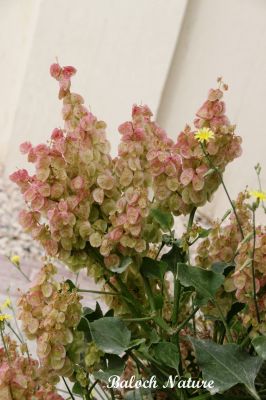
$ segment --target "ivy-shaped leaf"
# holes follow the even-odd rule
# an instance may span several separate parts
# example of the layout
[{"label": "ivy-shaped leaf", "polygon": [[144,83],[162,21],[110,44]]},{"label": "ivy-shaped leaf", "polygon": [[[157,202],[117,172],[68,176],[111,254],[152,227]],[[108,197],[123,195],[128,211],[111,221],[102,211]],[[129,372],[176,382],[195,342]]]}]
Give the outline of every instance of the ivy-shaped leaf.
[{"label": "ivy-shaped leaf", "polygon": [[167,270],[168,270],[174,273],[175,275],[177,268],[177,264],[180,262],[184,262],[185,258],[185,253],[184,253],[182,248],[177,245],[179,244],[174,243],[173,246],[169,252],[165,254],[161,257],[161,261],[165,262],[168,266]]},{"label": "ivy-shaped leaf", "polygon": [[199,305],[205,304],[209,300],[213,299],[217,291],[221,286],[224,280],[224,276],[222,274],[216,273],[212,271],[203,269],[198,267],[194,267],[181,263],[179,263],[177,267],[177,272],[178,278],[183,286],[188,287],[194,287],[196,291],[197,295],[195,301]]},{"label": "ivy-shaped leaf", "polygon": [[88,318],[86,318],[82,316],[78,325],[77,328],[78,331],[84,332],[85,337],[86,341],[90,342],[92,339],[90,331],[89,323],[87,319]]},{"label": "ivy-shaped leaf", "polygon": [[255,388],[254,381],[264,360],[259,357],[251,357],[248,353],[241,351],[240,347],[234,344],[219,345],[209,340],[199,340],[194,338],[190,338],[196,352],[196,357],[199,365],[202,370],[203,379],[207,381],[213,381],[213,388],[210,390],[211,394],[221,393],[240,383],[245,385],[245,386],[254,399],[260,400]]},{"label": "ivy-shaped leaf", "polygon": [[152,349],[154,353],[154,358],[165,366],[173,368],[177,371],[178,371],[179,361],[179,352],[178,347],[174,344],[170,342],[161,342],[152,346]]},{"label": "ivy-shaped leaf", "polygon": [[103,317],[103,314],[100,306],[98,302],[96,302],[96,305],[95,310],[91,310],[90,308],[85,308],[84,313],[84,315],[89,322],[92,322]]},{"label": "ivy-shaped leaf", "polygon": [[148,278],[153,278],[158,279],[162,281],[164,277],[164,275],[167,269],[167,265],[165,262],[159,261],[146,257],[144,257],[140,268],[140,271],[142,275]]},{"label": "ivy-shaped leaf", "polygon": [[126,326],[122,320],[116,317],[105,317],[97,320],[89,324],[92,337],[99,349],[106,353],[111,354],[115,354],[119,355],[125,351],[128,347],[130,345],[131,333]]}]

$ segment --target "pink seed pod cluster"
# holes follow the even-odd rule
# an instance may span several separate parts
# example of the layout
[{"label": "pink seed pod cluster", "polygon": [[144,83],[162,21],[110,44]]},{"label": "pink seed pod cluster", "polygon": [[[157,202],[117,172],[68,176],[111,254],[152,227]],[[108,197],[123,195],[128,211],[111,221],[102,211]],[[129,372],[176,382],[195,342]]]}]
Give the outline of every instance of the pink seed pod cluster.
[{"label": "pink seed pod cluster", "polygon": [[[36,173],[32,176],[24,168],[11,174],[11,178],[20,188],[28,208],[21,211],[19,219],[24,229],[43,245],[48,255],[58,257],[74,271],[86,266],[91,276],[101,277],[102,271],[90,250],[94,247],[103,257],[107,268],[114,268],[121,263],[121,255],[144,256],[152,243],[159,243],[161,239],[160,227],[150,215],[151,208],[155,207],[178,215],[189,213],[193,207],[203,205],[221,183],[216,171],[204,176],[210,168],[209,162],[192,130],[188,127],[180,133],[175,143],[152,119],[152,113],[148,107],[134,105],[132,111],[132,121],[128,121],[119,126],[121,140],[117,157],[112,159],[110,155],[110,145],[106,138],[105,123],[99,120],[85,107],[83,98],[78,94],[71,92],[71,77],[77,72],[73,66],[62,67],[58,64],[53,64],[50,69],[50,74],[59,82],[59,98],[63,100],[63,113],[64,126],[53,130],[49,143],[35,146],[28,142],[23,143],[20,148],[22,153],[26,154],[29,162],[35,165]],[[241,139],[234,134],[234,129],[225,115],[225,106],[221,98],[223,94],[221,89],[211,89],[207,100],[197,113],[196,128],[206,127],[212,129],[214,137],[206,144],[206,151],[211,161],[222,173],[226,165],[241,153]]]},{"label": "pink seed pod cluster", "polygon": [[63,400],[63,398],[56,392],[54,378],[47,369],[45,369],[40,366],[38,361],[26,356],[20,354],[17,344],[8,337],[5,338],[8,354],[8,356],[4,348],[0,348],[0,400]]},{"label": "pink seed pod cluster", "polygon": [[247,308],[243,314],[243,321],[247,327],[252,324],[254,331],[258,331],[265,334],[266,330],[266,315],[265,311],[266,303],[266,295],[262,290],[266,283],[266,231],[264,226],[260,226],[256,227],[256,237],[254,257],[255,283],[258,308],[261,322],[262,323],[258,324],[254,300],[252,269],[251,267],[253,258],[253,237],[252,216],[248,201],[250,196],[247,192],[239,193],[236,203],[236,211],[246,239],[242,240],[236,219],[232,212],[229,223],[217,223],[212,230],[208,238],[201,242],[196,251],[196,265],[206,268],[210,268],[213,263],[218,262],[235,263],[235,271],[226,276],[223,287],[217,294],[217,298],[224,309],[227,309],[232,301],[232,293],[239,302],[246,304]]},{"label": "pink seed pod cluster", "polygon": [[[165,133],[155,122],[151,121],[152,113],[147,106],[140,106],[134,105],[132,109],[132,121],[128,121],[120,125],[118,129],[121,135],[121,141],[118,151],[118,157],[114,159],[114,171],[116,175],[120,192],[120,196],[116,204],[116,212],[109,217],[112,225],[106,237],[106,249],[101,253],[107,257],[110,253],[107,248],[116,246],[120,253],[129,253],[132,248],[136,254],[143,254],[148,248],[148,243],[154,242],[158,242],[160,238],[160,232],[158,228],[152,235],[149,225],[149,215],[151,207],[151,199],[149,195],[149,190],[152,186],[152,180],[149,156],[153,149],[164,143],[172,143]],[[110,264],[109,258],[106,263]]]},{"label": "pink seed pod cluster", "polygon": [[18,318],[22,321],[23,330],[29,340],[35,339],[37,342],[37,354],[41,362],[41,365],[56,372],[60,376],[71,376],[72,372],[72,364],[67,355],[67,350],[73,342],[74,338],[75,329],[79,322],[82,314],[82,307],[80,301],[80,297],[76,291],[69,291],[68,284],[59,284],[53,279],[56,269],[52,264],[46,264],[37,275],[33,284],[27,292],[21,296],[18,302],[19,310]]},{"label": "pink seed pod cluster", "polygon": [[266,294],[263,289],[266,284],[266,230],[265,226],[258,226],[256,229],[256,239],[254,257],[255,283],[257,302],[260,319],[260,323],[258,323],[255,305],[253,295],[253,283],[252,270],[251,266],[253,257],[253,239],[241,244],[236,259],[236,270],[232,277],[233,284],[236,289],[235,295],[238,300],[248,306],[247,311],[243,317],[243,321],[246,326],[253,325],[253,331],[257,331],[264,335],[266,334]]},{"label": "pink seed pod cluster", "polygon": [[[214,262],[227,262],[229,263],[233,261],[237,251],[238,246],[242,239],[234,213],[232,211],[228,220],[223,223],[219,221],[215,222],[212,227],[209,236],[200,243],[197,248],[196,251],[195,261],[198,266],[209,269]],[[246,201],[249,196],[247,192],[240,192],[235,203],[236,211],[244,234],[248,234],[251,230],[251,212]]]},{"label": "pink seed pod cluster", "polygon": [[27,154],[28,161],[35,164],[36,174],[30,176],[26,170],[19,170],[11,175],[11,180],[18,183],[29,209],[21,211],[19,219],[25,230],[42,243],[47,253],[52,256],[58,255],[62,260],[75,270],[89,263],[85,248],[87,242],[93,247],[100,247],[107,227],[106,221],[115,206],[115,201],[118,196],[115,179],[112,173],[112,161],[109,154],[110,146],[105,134],[105,123],[96,119],[83,105],[84,101],[81,96],[70,91],[70,78],[76,72],[73,67],[61,67],[57,64],[51,66],[51,73],[59,82],[60,88],[59,97],[63,99],[63,109],[64,129],[53,129],[49,144],[41,144],[34,147],[28,142],[23,143],[20,148],[22,153]]},{"label": "pink seed pod cluster", "polygon": [[211,140],[204,144],[206,156],[203,151],[200,143],[195,137],[195,131],[193,131],[187,126],[184,131],[179,134],[175,145],[175,149],[182,159],[182,169],[180,177],[181,188],[179,190],[183,201],[187,207],[198,206],[204,205],[221,183],[219,177],[215,171],[207,176],[204,176],[213,166],[223,173],[227,164],[241,155],[241,137],[234,135],[235,126],[230,124],[229,120],[225,114],[225,104],[221,99],[224,92],[220,89],[210,89],[208,98],[196,113],[197,117],[194,122],[196,129],[205,128],[211,129],[214,134]]}]

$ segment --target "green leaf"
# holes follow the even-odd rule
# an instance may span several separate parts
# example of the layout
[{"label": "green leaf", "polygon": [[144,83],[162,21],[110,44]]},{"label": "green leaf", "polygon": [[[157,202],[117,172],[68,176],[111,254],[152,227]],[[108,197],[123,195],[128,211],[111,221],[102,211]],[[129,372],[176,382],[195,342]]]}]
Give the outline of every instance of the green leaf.
[{"label": "green leaf", "polygon": [[89,341],[93,340],[92,339],[91,335],[90,330],[89,322],[88,322],[87,318],[86,318],[82,316],[76,330],[84,332],[86,340]]},{"label": "green leaf", "polygon": [[96,305],[95,310],[91,310],[90,308],[85,308],[84,313],[84,315],[89,322],[92,322],[99,319],[103,317],[103,314],[100,306],[98,302],[96,302]]},{"label": "green leaf", "polygon": [[125,271],[129,266],[130,265],[131,265],[133,261],[131,257],[124,257],[121,262],[119,266],[120,267],[114,268],[110,268],[112,272],[121,273]]},{"label": "green leaf", "polygon": [[185,253],[184,253],[182,248],[177,245],[179,244],[174,244],[170,251],[162,256],[161,259],[161,261],[165,262],[168,266],[167,270],[169,270],[175,274],[177,269],[177,263],[179,262],[183,262],[185,259]]},{"label": "green leaf", "polygon": [[237,303],[233,303],[230,310],[229,311],[226,318],[226,322],[229,324],[235,315],[236,315],[245,308],[245,304],[244,303],[236,302]]},{"label": "green leaf", "polygon": [[220,273],[226,276],[233,270],[234,270],[234,265],[232,263],[220,262],[220,261],[212,264],[211,269],[213,271],[217,273]]},{"label": "green leaf", "polygon": [[155,310],[161,310],[163,307],[164,303],[164,299],[162,295],[160,294],[155,294],[157,295],[153,295],[154,304],[155,308]]},{"label": "green leaf", "polygon": [[255,350],[260,357],[264,360],[266,360],[266,336],[258,336],[252,340],[252,345],[253,345]]},{"label": "green leaf", "polygon": [[155,219],[155,221],[159,223],[163,231],[170,231],[174,224],[174,220],[172,214],[167,212],[165,212],[159,209],[152,209],[150,212],[151,216]]},{"label": "green leaf", "polygon": [[149,343],[150,345],[156,343],[158,343],[160,339],[160,338],[156,330],[155,329],[151,329],[149,333],[148,332],[149,336]]},{"label": "green leaf", "polygon": [[146,257],[144,257],[140,268],[140,271],[142,275],[148,278],[152,278],[159,279],[162,281],[164,277],[164,275],[167,269],[167,265],[165,262],[159,261]]},{"label": "green leaf", "polygon": [[202,229],[199,234],[198,237],[199,238],[204,238],[208,237],[208,236],[212,230],[213,229]]},{"label": "green leaf", "polygon": [[165,366],[173,368],[178,371],[179,359],[179,354],[178,347],[174,344],[170,342],[160,342],[160,343],[153,345],[152,348],[154,352],[154,358]]},{"label": "green leaf", "polygon": [[69,286],[69,291],[72,292],[74,288],[75,289],[76,288],[75,284],[69,279],[67,279],[64,283],[68,284]]},{"label": "green leaf", "polygon": [[145,338],[141,338],[139,339],[135,339],[131,341],[129,347],[128,346],[127,350],[131,350],[131,349],[139,347],[141,344],[145,343],[146,339]]},{"label": "green leaf", "polygon": [[93,374],[95,378],[105,382],[108,383],[108,379],[113,375],[118,375],[119,377],[123,373],[125,365],[125,361],[121,358],[118,356],[114,354],[109,354],[106,358],[107,363],[107,367],[106,368],[101,370],[101,371],[94,372]]},{"label": "green leaf", "polygon": [[195,300],[198,305],[205,304],[209,300],[214,298],[216,292],[221,286],[224,280],[224,275],[216,273],[212,271],[203,269],[198,267],[193,267],[179,262],[177,270],[178,278],[183,286],[188,287],[192,286],[196,289],[197,295]]},{"label": "green leaf", "polygon": [[114,317],[114,310],[113,309],[109,309],[104,315],[106,317]]},{"label": "green leaf", "polygon": [[79,395],[83,395],[84,389],[80,384],[79,382],[75,382],[75,383],[72,388],[72,393],[75,394]]},{"label": "green leaf", "polygon": [[119,355],[125,351],[128,347],[130,343],[131,333],[126,326],[122,320],[116,317],[105,317],[97,320],[89,324],[92,337],[96,344],[100,349],[106,353],[115,354]]},{"label": "green leaf", "polygon": [[263,362],[261,358],[251,356],[247,353],[241,351],[240,347],[234,344],[219,345],[209,340],[201,340],[190,338],[196,352],[196,357],[203,374],[203,379],[208,381],[213,380],[213,388],[210,390],[211,394],[219,393],[223,392],[240,383],[245,385],[252,397],[257,400],[260,399],[256,391],[254,383],[256,377]]}]

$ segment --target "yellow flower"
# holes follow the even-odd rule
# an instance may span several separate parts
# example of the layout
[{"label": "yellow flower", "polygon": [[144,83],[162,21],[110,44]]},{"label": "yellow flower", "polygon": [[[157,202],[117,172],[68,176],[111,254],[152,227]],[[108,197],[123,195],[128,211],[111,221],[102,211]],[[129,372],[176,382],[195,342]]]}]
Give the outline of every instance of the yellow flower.
[{"label": "yellow flower", "polygon": [[214,137],[214,132],[208,128],[206,127],[200,129],[195,133],[195,137],[200,143],[209,142],[211,138],[212,140]]},{"label": "yellow flower", "polygon": [[12,318],[11,315],[7,314],[0,314],[0,322],[3,322],[11,319]]},{"label": "yellow flower", "polygon": [[19,266],[20,262],[20,257],[17,255],[15,255],[11,257],[10,260],[14,265]]},{"label": "yellow flower", "polygon": [[9,307],[11,305],[11,301],[10,298],[7,298],[1,306],[0,308],[2,309],[3,308]]},{"label": "yellow flower", "polygon": [[258,200],[262,200],[262,201],[266,200],[266,194],[265,192],[257,191],[249,191],[249,194],[253,197]]}]

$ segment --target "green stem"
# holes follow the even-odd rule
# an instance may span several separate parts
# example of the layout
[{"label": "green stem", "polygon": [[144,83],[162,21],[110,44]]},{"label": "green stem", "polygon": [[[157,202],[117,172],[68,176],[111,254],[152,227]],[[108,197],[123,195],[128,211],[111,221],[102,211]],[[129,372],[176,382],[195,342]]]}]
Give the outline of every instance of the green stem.
[{"label": "green stem", "polygon": [[255,270],[255,264],[254,259],[255,255],[256,237],[255,215],[255,213],[254,208],[252,212],[253,218],[253,240],[252,259],[252,263],[251,267],[252,269],[252,277],[253,293],[253,297],[256,313],[257,322],[259,323],[261,322],[260,319],[259,310],[257,301],[256,290]]},{"label": "green stem", "polygon": [[22,275],[28,282],[32,282],[31,281],[28,277],[22,270],[19,266],[17,266],[14,264],[13,264]]},{"label": "green stem", "polygon": [[62,377],[62,379],[65,385],[70,396],[72,400],[75,400],[75,398],[72,393],[64,377]]},{"label": "green stem", "polygon": [[156,313],[156,309],[155,305],[152,291],[149,280],[144,276],[142,276],[146,293],[147,293],[147,295],[151,310],[154,313]]},{"label": "green stem", "polygon": [[98,383],[100,381],[98,379],[94,381],[94,382],[88,390],[88,395],[90,399],[90,396],[93,390]]},{"label": "green stem", "polygon": [[194,207],[190,213],[188,224],[187,229],[188,232],[190,230],[193,224],[194,218],[197,208],[198,207]]},{"label": "green stem", "polygon": [[21,338],[14,329],[7,321],[6,324],[8,327],[13,333],[17,338],[21,344],[25,345],[26,347],[26,351],[28,359],[30,358],[30,357],[27,344],[22,337],[22,340]]},{"label": "green stem", "polygon": [[[69,394],[69,392],[63,389],[57,388],[56,389],[57,391],[65,394]],[[83,396],[76,394],[75,395],[75,396],[83,399]]]},{"label": "green stem", "polygon": [[[260,192],[263,192],[262,187],[260,176],[261,168],[259,164],[257,164],[257,167],[259,167],[259,169],[255,167],[256,174],[258,179],[259,188]],[[264,201],[262,200],[261,202],[263,210],[264,210],[265,213],[266,211],[266,209]]]},{"label": "green stem", "polygon": [[117,292],[109,292],[93,290],[81,289],[77,289],[77,292],[84,293],[88,293],[104,295],[121,296],[121,293]]},{"label": "green stem", "polygon": [[6,353],[9,365],[11,368],[11,362],[8,350],[6,344],[3,333],[3,330],[1,326],[0,329],[2,342],[5,350],[5,354]]},{"label": "green stem", "polygon": [[174,285],[174,300],[172,316],[172,321],[173,325],[176,325],[177,321],[178,322],[179,306],[181,290],[181,285],[179,280],[176,275]]},{"label": "green stem", "polygon": [[[5,350],[6,355],[8,360],[9,367],[11,370],[12,366],[8,350],[6,344],[3,333],[2,325],[0,328],[2,342]],[[9,387],[11,398],[13,400],[14,400],[13,394],[12,392],[12,388],[10,384],[8,385]]]},{"label": "green stem", "polygon": [[111,388],[110,389],[111,399],[114,400],[115,400],[114,390]]},{"label": "green stem", "polygon": [[249,344],[251,340],[248,334],[243,340],[240,345],[240,346],[243,350],[247,344],[248,345]]},{"label": "green stem", "polygon": [[149,317],[133,318],[128,318],[122,320],[125,322],[134,322],[149,321],[154,319],[154,316],[149,316]]},{"label": "green stem", "polygon": [[196,307],[190,315],[178,326],[175,332],[175,333],[179,333],[187,324],[190,320],[190,319],[194,317],[195,313],[196,314],[200,307]]},{"label": "green stem", "polygon": [[163,318],[162,318],[158,316],[157,316],[153,318],[153,321],[163,330],[168,334],[170,335],[172,332],[170,328]]},{"label": "green stem", "polygon": [[7,327],[10,329],[17,338],[21,344],[24,344],[23,340],[21,338],[14,329],[7,321],[6,323]]},{"label": "green stem", "polygon": [[226,331],[226,334],[228,342],[233,342],[233,339],[231,334],[230,329],[227,323],[223,314],[223,312],[218,302],[213,298],[212,300],[214,304],[218,310],[223,323]]},{"label": "green stem", "polygon": [[22,333],[19,327],[15,311],[13,306],[11,302],[11,304],[10,307],[12,311],[13,319],[14,317],[15,324],[18,334],[21,338],[23,343],[25,343],[25,341]]},{"label": "green stem", "polygon": [[224,182],[222,175],[220,171],[213,163],[211,159],[205,149],[202,143],[201,146],[201,147],[205,156],[207,159],[211,168],[213,168],[218,175],[227,197],[233,210],[235,216],[239,229],[242,239],[244,239],[244,235],[240,221],[235,207]]}]

